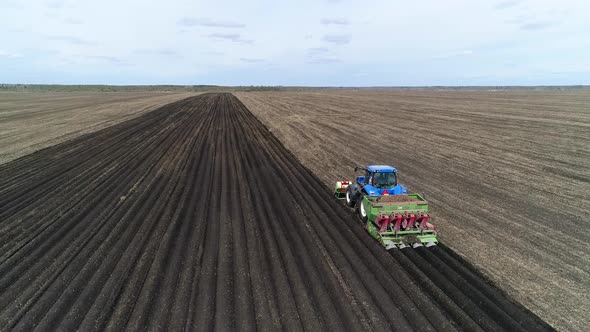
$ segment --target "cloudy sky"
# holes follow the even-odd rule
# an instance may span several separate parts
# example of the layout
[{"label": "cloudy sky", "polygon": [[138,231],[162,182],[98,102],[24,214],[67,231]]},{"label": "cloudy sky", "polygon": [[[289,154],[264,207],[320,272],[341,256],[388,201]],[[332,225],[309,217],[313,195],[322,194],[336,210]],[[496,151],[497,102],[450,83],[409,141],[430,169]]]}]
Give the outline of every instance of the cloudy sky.
[{"label": "cloudy sky", "polygon": [[590,84],[590,3],[586,0],[415,0],[295,0],[209,1],[187,0],[0,0],[0,83],[119,84],[175,84],[361,86]]}]

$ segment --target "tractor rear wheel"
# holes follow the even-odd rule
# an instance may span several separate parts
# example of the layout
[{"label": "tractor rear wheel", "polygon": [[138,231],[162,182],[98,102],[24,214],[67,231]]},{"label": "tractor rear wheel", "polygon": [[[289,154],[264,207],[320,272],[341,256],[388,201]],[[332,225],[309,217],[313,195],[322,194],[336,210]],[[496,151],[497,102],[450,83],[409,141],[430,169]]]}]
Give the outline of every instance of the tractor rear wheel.
[{"label": "tractor rear wheel", "polygon": [[364,194],[361,194],[361,195],[358,201],[358,212],[359,216],[363,223],[365,225],[368,219],[367,213],[363,203]]},{"label": "tractor rear wheel", "polygon": [[356,202],[353,198],[354,196],[350,187],[348,187],[346,193],[346,204],[350,207],[354,207],[356,203]]}]

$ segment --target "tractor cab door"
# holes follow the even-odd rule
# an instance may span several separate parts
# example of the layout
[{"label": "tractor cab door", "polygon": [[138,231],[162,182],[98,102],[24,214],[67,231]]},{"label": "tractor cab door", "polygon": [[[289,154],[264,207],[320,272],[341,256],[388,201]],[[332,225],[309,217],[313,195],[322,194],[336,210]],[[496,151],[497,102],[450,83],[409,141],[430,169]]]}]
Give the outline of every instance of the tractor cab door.
[{"label": "tractor cab door", "polygon": [[365,181],[364,183],[365,185],[370,184],[372,183],[373,175],[374,174],[368,171],[366,171],[365,174]]},{"label": "tractor cab door", "polygon": [[371,179],[372,177],[372,173],[368,171],[367,170],[363,176],[357,176],[356,181],[359,186],[362,187],[366,185],[370,184]]},{"label": "tractor cab door", "polygon": [[372,184],[374,174],[372,172],[366,171],[364,176],[362,176],[363,180],[360,184],[364,191],[369,194],[369,193],[374,192],[374,190]]},{"label": "tractor cab door", "polygon": [[365,176],[357,176],[356,181],[356,182],[359,186],[363,186],[365,182]]}]

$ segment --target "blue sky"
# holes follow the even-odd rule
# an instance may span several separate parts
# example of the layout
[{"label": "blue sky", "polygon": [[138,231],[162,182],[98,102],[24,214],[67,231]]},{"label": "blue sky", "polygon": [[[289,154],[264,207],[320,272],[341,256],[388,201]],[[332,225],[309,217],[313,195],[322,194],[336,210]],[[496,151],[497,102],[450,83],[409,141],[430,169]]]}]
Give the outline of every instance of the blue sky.
[{"label": "blue sky", "polygon": [[548,1],[544,0],[425,0],[409,1],[387,0],[319,0],[277,1],[113,0],[92,1],[74,0],[0,0],[0,83],[113,84],[206,84],[231,85],[369,86],[460,85],[541,85],[590,84],[590,2],[579,0]]}]

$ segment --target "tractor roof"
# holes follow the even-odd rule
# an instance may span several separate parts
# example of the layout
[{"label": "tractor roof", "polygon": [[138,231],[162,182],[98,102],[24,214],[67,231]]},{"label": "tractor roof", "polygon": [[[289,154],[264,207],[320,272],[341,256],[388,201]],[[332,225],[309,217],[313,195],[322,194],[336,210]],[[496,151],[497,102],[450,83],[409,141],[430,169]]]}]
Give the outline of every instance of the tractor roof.
[{"label": "tractor roof", "polygon": [[397,171],[398,170],[394,167],[386,165],[369,165],[371,166],[367,166],[367,168],[370,172],[374,172],[389,173]]}]

